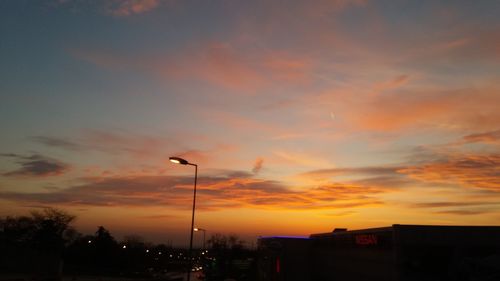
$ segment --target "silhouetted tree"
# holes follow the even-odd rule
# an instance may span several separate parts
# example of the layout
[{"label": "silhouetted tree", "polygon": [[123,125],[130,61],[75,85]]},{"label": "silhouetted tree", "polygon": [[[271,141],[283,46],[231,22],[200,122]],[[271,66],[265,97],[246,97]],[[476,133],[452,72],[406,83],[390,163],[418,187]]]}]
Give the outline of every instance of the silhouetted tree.
[{"label": "silhouetted tree", "polygon": [[119,248],[118,244],[115,239],[110,233],[109,231],[102,226],[99,226],[95,234],[93,246],[95,250],[94,255],[94,261],[96,262],[96,266],[100,268],[102,272],[103,271],[108,271],[112,268],[116,268],[119,262],[118,257],[119,257],[118,252]]},{"label": "silhouetted tree", "polygon": [[93,242],[95,243],[93,235],[80,235],[66,248],[65,255],[65,273],[77,274],[84,273],[89,274],[94,266],[93,256],[95,251]]},{"label": "silhouetted tree", "polygon": [[[9,259],[15,260],[18,264],[29,267],[24,271],[32,269],[39,279],[52,280],[61,280],[63,262],[62,257],[63,251],[68,242],[76,235],[76,231],[69,224],[76,218],[62,210],[51,208],[46,208],[41,211],[32,211],[30,217],[25,216],[15,217],[7,217],[1,220],[1,227],[2,253]],[[35,268],[29,268],[30,265],[35,265]],[[15,247],[14,249],[8,247]]]},{"label": "silhouetted tree", "polygon": [[2,253],[0,256],[0,272],[6,272],[19,271],[22,269],[26,272],[32,272],[31,260],[34,254],[34,250],[32,248],[32,238],[34,230],[33,218],[25,216],[16,217],[9,216],[0,219],[0,252]]},{"label": "silhouetted tree", "polygon": [[41,211],[32,211],[31,214],[33,221],[34,227],[33,240],[35,248],[43,252],[57,253],[60,255],[68,242],[75,238],[76,232],[70,225],[70,224],[76,217],[61,210],[53,208],[46,208]]},{"label": "silhouetted tree", "polygon": [[210,248],[210,255],[216,259],[212,261],[209,261],[206,265],[207,280],[217,280],[231,277],[232,278],[238,277],[239,273],[233,266],[233,260],[243,257],[244,241],[235,235],[225,235],[217,233],[212,235],[208,241]]},{"label": "silhouetted tree", "polygon": [[144,272],[146,269],[146,260],[147,256],[146,249],[146,245],[143,238],[138,235],[128,235],[124,237],[124,240],[119,245],[123,245],[121,250],[121,268],[136,272]]},{"label": "silhouetted tree", "polygon": [[63,262],[62,256],[65,246],[75,237],[76,231],[69,225],[76,217],[62,210],[51,208],[46,208],[41,211],[32,211],[31,215],[34,223],[33,244],[38,253],[37,272],[41,279],[52,280],[61,280],[62,276]]}]

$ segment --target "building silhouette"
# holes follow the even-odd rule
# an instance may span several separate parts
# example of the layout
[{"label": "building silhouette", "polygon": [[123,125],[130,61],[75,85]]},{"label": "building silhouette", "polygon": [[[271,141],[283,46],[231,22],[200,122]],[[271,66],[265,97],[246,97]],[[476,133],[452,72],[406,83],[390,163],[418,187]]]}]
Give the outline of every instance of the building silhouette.
[{"label": "building silhouette", "polygon": [[313,234],[308,237],[261,237],[258,242],[259,258],[258,281],[333,281],[338,280],[361,281],[399,281],[448,280],[453,281],[478,280],[487,281],[500,280],[500,226],[450,226],[404,225],[397,224],[386,227],[349,231],[345,229],[337,229],[328,233]]}]

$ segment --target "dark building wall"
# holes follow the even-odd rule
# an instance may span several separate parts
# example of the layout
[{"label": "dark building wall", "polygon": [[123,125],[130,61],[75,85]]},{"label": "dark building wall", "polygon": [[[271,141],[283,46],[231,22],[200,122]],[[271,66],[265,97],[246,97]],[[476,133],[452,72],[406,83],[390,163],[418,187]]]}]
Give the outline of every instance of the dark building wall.
[{"label": "dark building wall", "polygon": [[310,252],[311,248],[309,239],[295,238],[267,238],[259,240],[258,275],[258,281],[306,281],[310,280],[310,264],[311,256]]},{"label": "dark building wall", "polygon": [[312,269],[312,280],[324,281],[329,280],[374,280],[372,281],[382,280],[387,281],[394,280],[394,255],[392,249],[392,229],[388,228],[372,232],[351,232],[337,233],[325,236],[312,236],[312,250],[313,256],[311,265]]},{"label": "dark building wall", "polygon": [[[404,281],[431,280],[435,281],[500,280],[500,227],[446,226],[394,225],[390,227],[318,234],[312,234],[309,240],[299,239],[261,239],[260,255],[268,259],[260,259],[268,266],[262,271],[268,271],[260,281],[293,281],[297,280],[332,281],[340,280],[359,281]],[[276,260],[280,261],[280,272],[276,272]]]},{"label": "dark building wall", "polygon": [[500,227],[452,226],[426,226],[394,225],[397,265],[399,280],[420,280],[431,277],[437,280],[491,280],[496,280],[500,280]]}]

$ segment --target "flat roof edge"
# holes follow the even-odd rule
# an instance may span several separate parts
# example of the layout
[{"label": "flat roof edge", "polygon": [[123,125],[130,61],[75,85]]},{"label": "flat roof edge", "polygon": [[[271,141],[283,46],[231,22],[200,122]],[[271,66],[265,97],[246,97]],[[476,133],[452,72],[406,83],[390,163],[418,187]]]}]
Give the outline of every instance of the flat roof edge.
[{"label": "flat roof edge", "polygon": [[329,232],[312,234],[308,237],[313,238],[325,237],[335,235],[354,234],[358,233],[375,232],[390,231],[388,230],[411,228],[433,228],[450,229],[454,228],[456,229],[460,228],[477,229],[500,229],[500,225],[496,226],[492,225],[477,225],[479,226],[473,225],[429,225],[407,224],[392,224],[394,225],[383,227],[371,228],[350,230],[339,232]]},{"label": "flat roof edge", "polygon": [[259,236],[258,239],[303,239],[307,240],[311,238],[307,236]]}]

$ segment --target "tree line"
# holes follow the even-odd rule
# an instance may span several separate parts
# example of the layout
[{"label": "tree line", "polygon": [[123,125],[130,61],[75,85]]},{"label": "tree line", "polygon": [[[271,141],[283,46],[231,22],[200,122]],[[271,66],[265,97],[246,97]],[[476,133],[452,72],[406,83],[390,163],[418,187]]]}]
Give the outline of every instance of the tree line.
[{"label": "tree line", "polygon": [[[80,234],[72,225],[76,217],[62,210],[52,208],[48,208],[38,211],[31,211],[29,216],[7,216],[0,219],[0,272],[23,275],[39,280],[61,280],[63,275],[76,277],[80,276],[118,276],[130,278],[134,277],[143,279],[160,278],[162,274],[175,271],[184,272],[188,263],[188,254],[186,249],[177,249],[167,245],[149,243],[137,235],[125,236],[123,240],[117,241],[105,226],[98,226],[94,234],[88,235]],[[249,275],[233,265],[235,261],[246,260],[253,257],[253,252],[244,247],[244,242],[234,235],[213,234],[208,240],[209,250],[201,249],[195,251],[193,256],[195,268],[202,268],[207,280],[215,280],[232,275]]]}]

